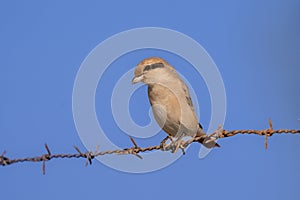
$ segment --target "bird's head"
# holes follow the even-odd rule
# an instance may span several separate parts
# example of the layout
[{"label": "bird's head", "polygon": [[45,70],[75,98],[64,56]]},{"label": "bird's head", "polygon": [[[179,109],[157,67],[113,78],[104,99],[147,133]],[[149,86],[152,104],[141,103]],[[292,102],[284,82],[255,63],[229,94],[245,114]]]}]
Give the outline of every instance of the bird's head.
[{"label": "bird's head", "polygon": [[142,82],[146,84],[156,83],[161,81],[162,80],[172,71],[174,71],[174,68],[163,59],[158,57],[153,57],[142,60],[138,65],[137,64],[134,74],[134,78],[132,79],[132,83],[134,84],[138,82]]}]

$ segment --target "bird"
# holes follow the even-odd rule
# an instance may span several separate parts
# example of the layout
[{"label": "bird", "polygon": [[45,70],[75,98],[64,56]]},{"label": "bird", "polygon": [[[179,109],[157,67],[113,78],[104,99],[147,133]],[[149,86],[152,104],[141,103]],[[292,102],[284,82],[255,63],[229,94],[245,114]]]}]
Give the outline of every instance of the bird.
[{"label": "bird", "polygon": [[[137,65],[134,72],[134,76],[132,80],[132,84],[142,82],[148,86],[148,96],[154,117],[159,126],[167,133],[169,139],[179,141],[184,137],[188,136],[189,137],[204,136],[206,135],[201,124],[199,122],[196,115],[188,87],[175,70],[167,61],[159,57],[152,57],[141,60]],[[207,142],[203,139],[198,142],[202,144],[207,148],[220,147],[214,140],[210,140],[210,142]]]}]

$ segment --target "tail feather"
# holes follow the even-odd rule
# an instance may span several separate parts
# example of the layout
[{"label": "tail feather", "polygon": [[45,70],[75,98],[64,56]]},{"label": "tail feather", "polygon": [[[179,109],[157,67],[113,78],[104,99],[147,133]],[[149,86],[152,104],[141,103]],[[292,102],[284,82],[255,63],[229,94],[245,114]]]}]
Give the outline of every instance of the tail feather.
[{"label": "tail feather", "polygon": [[214,147],[216,147],[220,148],[221,146],[217,143],[216,142]]},{"label": "tail feather", "polygon": [[[205,139],[201,139],[200,141],[199,139],[199,143],[200,143],[206,147],[209,148],[219,147],[217,148],[221,147],[219,144],[213,141],[208,143],[204,142],[206,141]],[[202,127],[200,123],[199,124],[199,128],[197,132],[196,136],[200,137],[201,136],[206,135],[205,132],[204,132]]]}]

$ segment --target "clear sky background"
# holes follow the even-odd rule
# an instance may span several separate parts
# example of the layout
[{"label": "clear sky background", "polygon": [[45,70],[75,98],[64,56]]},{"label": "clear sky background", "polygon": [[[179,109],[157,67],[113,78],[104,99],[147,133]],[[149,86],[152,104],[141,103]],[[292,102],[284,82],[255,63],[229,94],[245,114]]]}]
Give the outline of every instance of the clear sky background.
[{"label": "clear sky background", "polygon": [[[77,71],[85,58],[96,45],[112,35],[132,28],[152,26],[163,27],[179,31],[192,37],[206,49],[217,65],[223,78],[227,95],[227,112],[224,129],[263,129],[268,127],[268,117],[272,118],[275,129],[281,128],[300,129],[300,95],[299,91],[300,53],[300,1],[208,1],[148,1],[110,1],[106,4],[95,1],[48,1],[48,2],[36,1],[1,1],[0,6],[0,139],[0,151],[7,150],[7,157],[22,157],[38,155],[46,152],[43,146],[46,141],[53,153],[67,153],[75,152],[72,146],[76,145],[85,150],[75,128],[72,112],[72,90]],[[189,149],[187,154],[168,167],[151,173],[141,174],[131,174],[117,171],[106,166],[95,160],[92,166],[84,167],[85,159],[52,160],[46,164],[46,175],[41,174],[41,163],[22,163],[0,168],[0,190],[2,199],[113,199],[160,199],[164,198],[179,199],[300,199],[300,160],[299,153],[300,135],[274,135],[269,140],[269,150],[264,150],[264,138],[254,135],[248,136],[240,135],[218,141],[223,148],[215,150],[204,159],[198,159],[199,145],[193,144]],[[174,55],[160,51],[138,51],[122,57],[113,64],[101,83],[106,89],[97,90],[96,101],[102,98],[98,91],[103,91],[103,102],[107,104],[111,89],[120,76],[145,57],[156,55],[164,57],[188,78],[199,98],[202,124],[206,129],[210,119],[210,105],[208,93],[201,77],[197,77],[189,65],[183,67],[184,62]],[[97,113],[101,123],[105,124],[105,131],[114,142],[123,147],[131,146],[130,142],[112,121],[111,112],[105,104],[96,104]],[[136,100],[131,101],[130,112],[137,123],[142,125],[149,123],[146,87],[142,87],[137,91]],[[145,146],[158,144],[165,135],[161,134],[146,140],[138,139],[139,144]]]}]

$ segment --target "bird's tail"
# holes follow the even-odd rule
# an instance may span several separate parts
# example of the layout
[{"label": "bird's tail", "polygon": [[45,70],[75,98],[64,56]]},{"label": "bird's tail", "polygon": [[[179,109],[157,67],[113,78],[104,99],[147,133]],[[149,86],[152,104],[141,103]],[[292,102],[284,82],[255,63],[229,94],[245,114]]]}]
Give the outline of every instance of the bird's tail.
[{"label": "bird's tail", "polygon": [[[205,138],[201,139],[200,138],[199,143],[200,143],[206,147],[209,148],[220,147],[220,145],[213,140],[212,141],[208,141],[209,139],[207,138],[203,139]],[[202,137],[200,136],[206,135],[202,128],[202,127],[199,123],[199,128],[196,135],[198,137]]]}]

